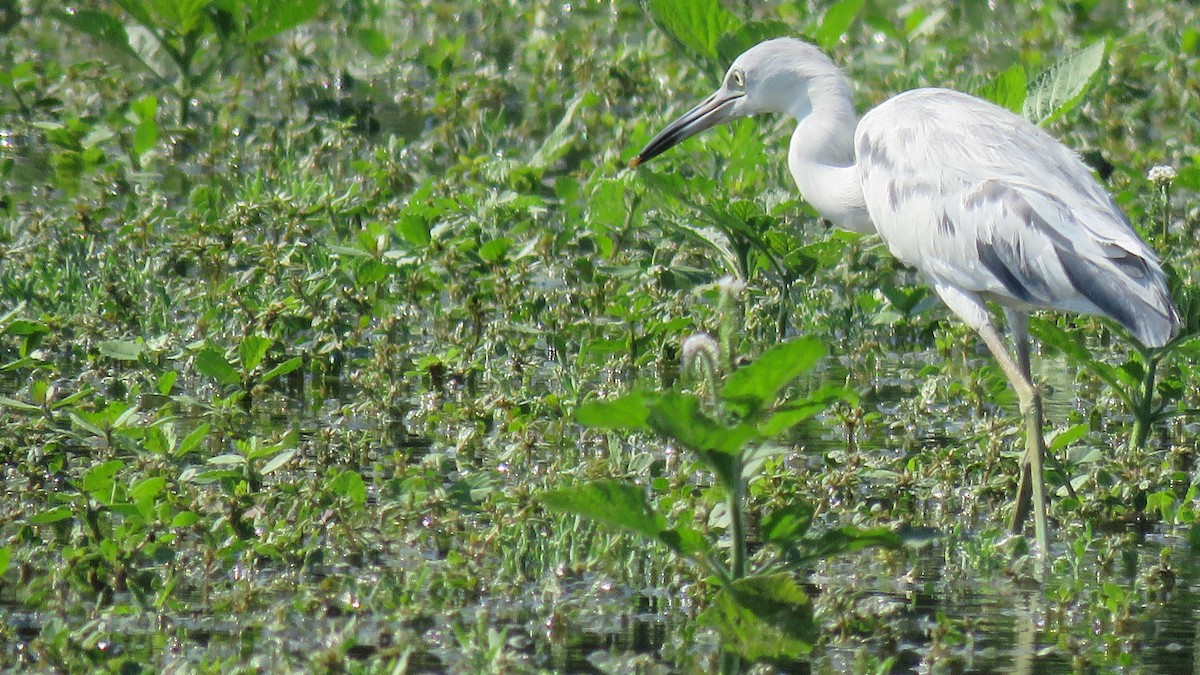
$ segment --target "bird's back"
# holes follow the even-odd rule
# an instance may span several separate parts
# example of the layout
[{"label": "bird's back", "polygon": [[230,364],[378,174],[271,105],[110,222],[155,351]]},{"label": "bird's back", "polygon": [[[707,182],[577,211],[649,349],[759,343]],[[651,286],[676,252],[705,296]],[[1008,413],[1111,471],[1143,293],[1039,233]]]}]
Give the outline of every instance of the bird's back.
[{"label": "bird's back", "polygon": [[934,281],[1021,309],[1048,308],[1108,316],[1122,324],[1147,346],[1161,346],[1177,333],[1179,320],[1158,261],[1077,155],[1037,126],[1001,107],[963,93],[941,89],[920,89],[903,93],[881,104],[862,118],[855,134],[856,159],[871,220],[890,251]]}]

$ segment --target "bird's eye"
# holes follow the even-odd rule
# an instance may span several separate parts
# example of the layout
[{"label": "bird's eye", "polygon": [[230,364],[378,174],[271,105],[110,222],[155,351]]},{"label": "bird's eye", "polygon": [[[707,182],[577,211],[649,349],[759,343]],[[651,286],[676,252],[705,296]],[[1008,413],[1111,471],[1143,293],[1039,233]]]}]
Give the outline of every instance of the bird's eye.
[{"label": "bird's eye", "polygon": [[733,70],[731,74],[730,80],[733,85],[738,88],[743,88],[745,83],[744,80],[744,73],[740,70]]}]

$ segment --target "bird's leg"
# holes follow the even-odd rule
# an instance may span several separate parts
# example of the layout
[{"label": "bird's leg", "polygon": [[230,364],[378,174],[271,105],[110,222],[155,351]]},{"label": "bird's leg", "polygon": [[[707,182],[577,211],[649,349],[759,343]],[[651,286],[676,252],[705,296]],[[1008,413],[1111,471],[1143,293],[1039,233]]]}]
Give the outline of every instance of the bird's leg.
[{"label": "bird's leg", "polygon": [[1043,557],[1048,554],[1048,543],[1044,470],[1045,445],[1042,434],[1043,418],[1040,394],[1032,381],[1030,372],[1027,316],[1006,309],[1019,359],[1015,362],[1009,354],[1000,335],[990,321],[976,329],[1007,376],[1017,393],[1025,428],[1026,448],[1020,463],[1021,474],[1012,523],[1013,533],[1019,533],[1028,517],[1031,501],[1034,513],[1036,542]]},{"label": "bird's leg", "polygon": [[1017,532],[1028,516],[1029,502],[1033,502],[1035,521],[1036,541],[1044,558],[1048,552],[1048,539],[1046,521],[1046,500],[1043,467],[1045,447],[1042,435],[1042,414],[1040,397],[1030,377],[1027,318],[1015,312],[1008,313],[1016,344],[1016,350],[1020,364],[1013,359],[995,327],[985,304],[979,296],[948,284],[934,282],[934,289],[951,310],[979,334],[1004,372],[1017,393],[1025,426],[1026,450],[1021,462],[1021,487],[1018,493],[1014,527]]},{"label": "bird's leg", "polygon": [[1015,345],[1017,364],[1021,374],[1032,390],[1032,410],[1022,410],[1026,426],[1026,451],[1020,463],[1021,475],[1011,527],[1015,534],[1021,531],[1032,507],[1034,511],[1036,535],[1040,546],[1045,547],[1046,515],[1046,503],[1044,472],[1044,460],[1046,452],[1042,432],[1044,421],[1040,391],[1032,381],[1028,327],[1028,315],[1005,307],[1005,313]]}]

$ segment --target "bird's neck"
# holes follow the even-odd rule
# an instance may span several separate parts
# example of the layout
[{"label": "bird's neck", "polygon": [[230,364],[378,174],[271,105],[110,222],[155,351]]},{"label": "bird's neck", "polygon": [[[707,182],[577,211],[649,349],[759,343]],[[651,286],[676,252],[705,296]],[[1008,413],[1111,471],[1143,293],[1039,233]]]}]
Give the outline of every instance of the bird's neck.
[{"label": "bird's neck", "polygon": [[802,196],[825,218],[842,228],[862,232],[874,231],[866,208],[854,153],[854,137],[858,119],[849,95],[848,86],[842,80],[823,87],[816,83],[809,90],[809,110],[792,111],[798,122],[790,143],[788,165]]}]

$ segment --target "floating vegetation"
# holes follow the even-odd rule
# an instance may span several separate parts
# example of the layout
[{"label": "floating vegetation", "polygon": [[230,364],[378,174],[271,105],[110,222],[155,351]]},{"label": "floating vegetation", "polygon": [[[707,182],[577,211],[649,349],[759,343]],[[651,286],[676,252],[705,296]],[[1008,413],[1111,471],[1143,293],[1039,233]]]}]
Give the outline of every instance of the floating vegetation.
[{"label": "floating vegetation", "polygon": [[[0,538],[0,668],[41,671],[645,672],[1195,671],[1200,491],[1197,487],[1197,227],[1200,18],[1191,3],[964,3],[768,2],[281,2],[123,0],[75,8],[0,1]],[[1162,350],[1139,351],[1115,325],[1091,317],[1041,314],[1030,325],[1042,348],[1034,377],[1044,385],[1054,546],[1048,569],[1001,526],[1014,486],[1021,434],[1013,394],[977,339],[871,237],[832,230],[796,195],[781,158],[788,129],[766,118],[711,131],[635,174],[625,167],[679,103],[710,90],[731,55],[777,32],[809,37],[847,68],[860,110],[912,86],[941,85],[979,93],[1036,116],[1091,163],[1139,232],[1163,254],[1187,328]],[[680,368],[695,333],[717,336],[713,378]]]}]

